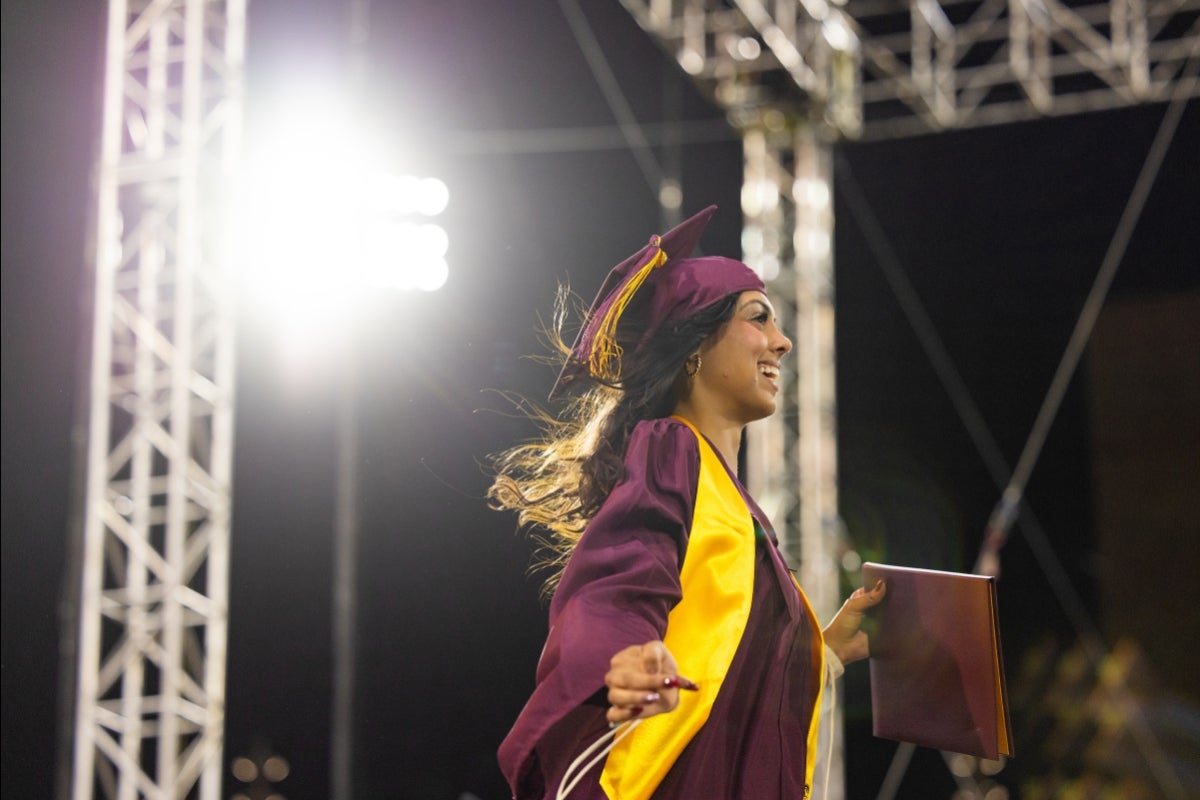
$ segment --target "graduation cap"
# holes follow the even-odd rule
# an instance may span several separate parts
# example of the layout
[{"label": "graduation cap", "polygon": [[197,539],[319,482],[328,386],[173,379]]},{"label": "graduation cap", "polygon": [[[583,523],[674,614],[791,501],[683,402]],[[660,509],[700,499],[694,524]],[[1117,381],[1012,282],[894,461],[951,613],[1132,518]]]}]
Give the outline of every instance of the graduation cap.
[{"label": "graduation cap", "polygon": [[687,318],[715,304],[731,294],[754,290],[764,291],[764,283],[756,273],[740,261],[716,256],[689,258],[717,206],[712,205],[674,227],[665,234],[652,236],[648,244],[612,269],[592,302],[579,335],[550,393],[550,400],[559,396],[569,383],[585,375],[606,383],[618,382],[621,376],[621,360],[625,350],[618,342],[618,328],[635,294],[639,297],[638,322],[642,332],[633,349],[635,353],[665,322]]}]

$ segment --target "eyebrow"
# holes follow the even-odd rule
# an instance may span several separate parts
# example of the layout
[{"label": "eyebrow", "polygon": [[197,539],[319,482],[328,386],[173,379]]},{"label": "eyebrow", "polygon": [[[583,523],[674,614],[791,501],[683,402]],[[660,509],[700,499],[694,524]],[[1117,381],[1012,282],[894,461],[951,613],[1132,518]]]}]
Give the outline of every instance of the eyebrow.
[{"label": "eyebrow", "polygon": [[772,317],[776,316],[773,307],[766,301],[759,298],[752,298],[745,302],[739,309],[739,311],[749,309],[751,306],[756,305],[760,306],[769,313]]}]

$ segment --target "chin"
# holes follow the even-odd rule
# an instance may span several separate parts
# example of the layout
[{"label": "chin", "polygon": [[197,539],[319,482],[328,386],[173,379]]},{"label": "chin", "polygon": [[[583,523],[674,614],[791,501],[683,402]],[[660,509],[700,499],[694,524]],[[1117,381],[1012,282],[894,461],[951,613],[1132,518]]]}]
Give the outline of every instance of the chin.
[{"label": "chin", "polygon": [[767,418],[773,415],[777,409],[777,404],[773,402],[772,403],[757,410],[757,412],[751,421],[755,421]]}]

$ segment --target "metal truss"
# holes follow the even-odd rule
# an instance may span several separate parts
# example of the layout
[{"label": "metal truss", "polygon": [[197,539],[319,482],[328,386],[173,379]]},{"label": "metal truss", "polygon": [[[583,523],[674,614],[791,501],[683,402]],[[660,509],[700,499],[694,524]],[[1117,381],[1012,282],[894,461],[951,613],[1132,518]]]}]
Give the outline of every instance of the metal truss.
[{"label": "metal truss", "polygon": [[1200,58],[1200,0],[791,0],[622,0],[635,19],[732,115],[766,106],[822,122],[845,137],[877,139],[996,124],[1167,100],[1184,85],[1178,79],[1188,58]]},{"label": "metal truss", "polygon": [[[829,619],[838,607],[841,540],[837,501],[836,418],[832,238],[832,144],[838,138],[886,138],[1001,123],[1170,99],[1179,91],[1200,94],[1196,83],[1180,80],[1187,60],[1200,58],[1200,0],[753,0],[622,0],[634,18],[724,110],[743,138],[745,176],[742,190],[744,259],[765,278],[796,343],[796,375],[785,375],[777,414],[748,428],[747,467],[750,487],[780,528],[782,542],[820,619]],[[828,797],[844,796],[841,744],[829,748],[835,762]],[[840,709],[825,708],[836,724]]]},{"label": "metal truss", "polygon": [[[782,375],[777,414],[748,426],[746,465],[748,486],[777,527],[784,556],[797,569],[799,580],[819,620],[831,619],[840,603],[838,556],[841,544],[837,489],[835,346],[832,244],[833,222],[831,149],[820,126],[792,120],[775,110],[756,116],[741,114],[745,177],[742,189],[744,261],[764,277],[782,325],[793,341],[794,350]],[[837,735],[840,704],[825,704],[819,752],[830,753],[834,760],[829,774],[834,785],[824,787],[827,798],[843,796],[842,746],[828,746],[826,737]]]},{"label": "metal truss", "polygon": [[744,139],[745,178],[742,190],[745,260],[766,278],[785,318],[792,318],[798,353],[797,374],[784,381],[779,415],[750,429],[749,470],[753,490],[771,504],[789,556],[799,562],[804,584],[819,613],[834,611],[837,598],[835,555],[837,526],[832,271],[831,149],[836,138],[874,138],[1016,121],[1036,115],[1063,114],[1200,94],[1200,84],[1181,79],[1188,59],[1200,59],[1200,0],[839,0],[622,0],[628,11],[725,111]]},{"label": "metal truss", "polygon": [[770,110],[803,117],[825,124],[845,135],[856,136],[861,132],[862,118],[859,97],[859,52],[851,18],[843,9],[821,0],[693,0],[621,0],[633,17],[731,117],[735,125],[742,127],[739,117],[749,115],[748,125],[759,111]]},{"label": "metal truss", "polygon": [[94,316],[82,546],[78,665],[71,792],[73,798],[218,798],[221,784],[227,621],[234,371],[232,294],[219,246],[219,216],[240,140],[245,0],[110,0],[94,242]]},{"label": "metal truss", "polygon": [[867,138],[883,138],[935,130],[974,127],[1170,100],[1174,91],[1187,85],[1179,80],[1188,58],[1200,58],[1200,0],[912,0],[904,4],[882,0],[847,0],[846,11],[853,17],[855,33],[861,45],[863,71],[861,89]]},{"label": "metal truss", "polygon": [[746,468],[751,489],[777,524],[784,553],[799,570],[802,585],[819,616],[827,619],[836,609],[840,595],[834,554],[838,528],[834,361],[831,157],[816,128],[807,124],[789,125],[781,116],[766,114],[757,125],[743,128],[745,178],[741,197],[744,214],[743,260],[765,278],[782,325],[793,341],[792,368],[783,372],[778,414],[749,426]]}]

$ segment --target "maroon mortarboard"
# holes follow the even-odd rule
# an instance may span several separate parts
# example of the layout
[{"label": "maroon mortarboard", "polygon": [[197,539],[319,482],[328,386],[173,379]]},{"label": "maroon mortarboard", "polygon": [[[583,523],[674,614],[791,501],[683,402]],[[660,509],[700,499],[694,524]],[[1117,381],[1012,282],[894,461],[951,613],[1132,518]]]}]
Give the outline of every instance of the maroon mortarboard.
[{"label": "maroon mortarboard", "polygon": [[735,293],[765,289],[762,279],[741,261],[715,256],[689,258],[716,208],[714,204],[677,225],[665,234],[652,236],[648,244],[613,268],[603,283],[588,311],[577,339],[550,393],[552,400],[571,382],[585,374],[607,383],[619,382],[623,349],[617,342],[617,328],[627,307],[635,294],[650,294],[640,321],[642,332],[635,349],[653,336],[663,323],[688,317]]}]

